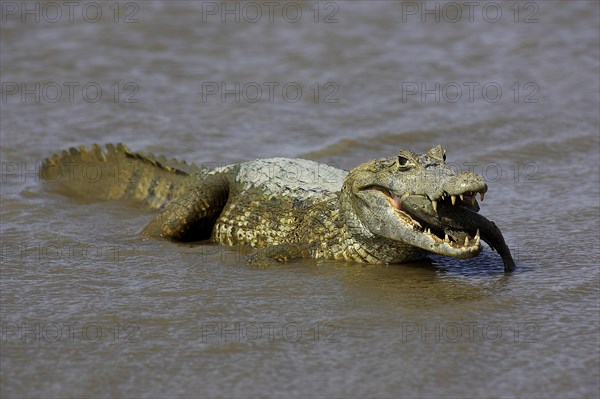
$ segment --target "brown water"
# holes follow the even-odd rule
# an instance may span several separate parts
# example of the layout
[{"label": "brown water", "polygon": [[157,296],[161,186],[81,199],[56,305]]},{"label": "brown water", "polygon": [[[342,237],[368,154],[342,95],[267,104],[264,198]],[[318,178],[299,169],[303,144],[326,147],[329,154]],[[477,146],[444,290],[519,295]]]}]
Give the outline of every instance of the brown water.
[{"label": "brown water", "polygon": [[[0,385],[2,397],[194,396],[203,397],[600,397],[599,285],[599,92],[599,3],[594,1],[483,2],[473,7],[460,2],[394,2],[390,1],[242,3],[241,2],[79,2],[71,9],[59,2],[2,2],[1,55],[2,218]],[[69,146],[122,141],[132,148],[214,165],[271,156],[305,157],[348,168],[370,158],[395,154],[403,147],[422,152],[439,143],[445,146],[454,168],[482,173],[490,188],[480,211],[500,226],[518,264],[515,274],[503,275],[500,258],[486,246],[481,256],[467,261],[435,257],[428,263],[388,266],[302,260],[271,270],[251,270],[234,249],[212,245],[180,245],[156,240],[142,241],[138,234],[153,214],[124,203],[85,203],[57,195],[35,179],[35,171],[41,159]]]}]

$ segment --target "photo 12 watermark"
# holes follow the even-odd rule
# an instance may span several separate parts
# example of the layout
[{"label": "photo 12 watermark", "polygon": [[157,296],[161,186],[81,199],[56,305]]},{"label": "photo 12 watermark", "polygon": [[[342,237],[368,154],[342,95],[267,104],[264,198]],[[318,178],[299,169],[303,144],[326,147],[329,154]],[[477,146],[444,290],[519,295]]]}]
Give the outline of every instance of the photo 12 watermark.
[{"label": "photo 12 watermark", "polygon": [[547,250],[542,247],[538,242],[532,241],[525,241],[523,242],[515,242],[517,243],[508,242],[508,245],[512,252],[513,256],[516,261],[521,262],[535,261],[539,259]]},{"label": "photo 12 watermark", "polygon": [[417,1],[401,1],[402,22],[418,21],[422,23],[474,23],[480,21],[488,23],[498,23],[504,20],[509,20],[515,23],[519,23],[530,24],[539,22],[540,8],[537,2],[531,1]]},{"label": "photo 12 watermark", "polygon": [[487,103],[494,104],[503,101],[511,101],[515,103],[536,104],[540,102],[538,95],[540,90],[538,85],[534,82],[528,82],[524,83],[516,82],[512,82],[508,85],[493,81],[484,82],[470,81],[458,82],[456,81],[446,82],[407,81],[401,83],[402,103],[411,102],[418,102],[423,104],[444,103],[471,103],[483,101]]},{"label": "photo 12 watermark", "polygon": [[8,81],[1,83],[1,98],[2,104],[12,100],[22,104],[57,103],[97,103],[101,101],[109,101],[122,104],[132,104],[141,102],[138,97],[140,89],[138,84],[134,82],[127,82],[123,83],[119,82],[102,83],[91,81],[83,82],[73,81],[51,82],[20,82]]},{"label": "photo 12 watermark", "polygon": [[212,245],[208,243],[205,245],[194,246],[194,255],[197,262],[204,264],[208,262],[217,262],[221,264],[243,264],[248,256],[244,254],[248,251],[248,247],[241,245],[231,245],[233,246],[214,244]]},{"label": "photo 12 watermark", "polygon": [[283,323],[275,322],[236,322],[220,322],[203,322],[200,326],[200,340],[204,343],[209,343],[244,342],[249,343],[278,341],[292,343],[303,342],[326,343],[336,343],[340,342],[338,336],[340,329],[335,323],[330,323],[320,322],[307,324],[290,322]]},{"label": "photo 12 watermark", "polygon": [[[458,175],[465,173],[471,173],[479,175],[483,178],[485,182],[497,182],[508,179],[513,183],[521,184],[526,183],[538,183],[541,179],[540,169],[538,163],[534,161],[515,162],[511,164],[504,164],[497,162],[466,161],[461,163],[446,160],[445,164],[453,170]],[[444,182],[447,178],[446,173],[440,170],[439,175],[440,182]]]},{"label": "photo 12 watermark", "polygon": [[274,102],[297,103],[304,98],[315,103],[339,103],[339,99],[338,95],[340,88],[336,82],[312,82],[308,84],[303,84],[295,81],[281,82],[225,82],[205,81],[201,83],[201,99],[202,103],[242,103]]},{"label": "photo 12 watermark", "polygon": [[331,1],[320,2],[316,1],[305,2],[275,1],[201,1],[202,23],[218,22],[221,23],[259,23],[263,22],[270,23],[275,23],[278,19],[291,24],[299,23],[303,20],[311,21],[317,23],[333,24],[339,22],[339,12],[340,8],[337,2]]},{"label": "photo 12 watermark", "polygon": [[0,327],[0,341],[4,344],[10,343],[35,344],[78,343],[104,343],[108,342],[122,344],[138,343],[140,339],[140,326],[135,322],[130,321],[122,322],[69,321],[51,321],[47,322],[31,321],[22,321],[20,322],[1,322]]},{"label": "photo 12 watermark", "polygon": [[138,2],[98,1],[1,1],[0,6],[2,23],[6,23],[11,21],[23,23],[50,24],[83,22],[88,23],[110,22],[130,24],[139,22],[139,12],[140,8]]},{"label": "photo 12 watermark", "polygon": [[17,183],[34,182],[39,183],[42,179],[48,184],[58,183],[63,184],[89,184],[91,189],[96,184],[104,184],[108,182],[115,184],[127,184],[139,182],[140,177],[135,164],[130,162],[108,161],[89,162],[79,161],[68,161],[66,160],[58,163],[50,163],[44,164],[40,161],[36,162],[4,162],[0,163],[0,181],[3,183]]},{"label": "photo 12 watermark", "polygon": [[59,263],[66,264],[78,263],[84,261],[97,261],[99,260],[117,263],[123,262],[132,257],[140,253],[139,245],[124,242],[102,243],[102,244],[79,241],[61,242],[63,241],[50,242],[36,241],[14,242],[8,242],[4,239],[0,244],[0,263],[5,264],[38,263],[45,263],[49,262],[53,264]]},{"label": "photo 12 watermark", "polygon": [[469,343],[486,341],[491,342],[534,343],[539,342],[540,326],[534,322],[515,322],[508,326],[498,322],[487,322],[483,323],[475,321],[425,322],[404,321],[400,323],[399,337],[401,342],[405,343],[409,342],[436,343]]}]

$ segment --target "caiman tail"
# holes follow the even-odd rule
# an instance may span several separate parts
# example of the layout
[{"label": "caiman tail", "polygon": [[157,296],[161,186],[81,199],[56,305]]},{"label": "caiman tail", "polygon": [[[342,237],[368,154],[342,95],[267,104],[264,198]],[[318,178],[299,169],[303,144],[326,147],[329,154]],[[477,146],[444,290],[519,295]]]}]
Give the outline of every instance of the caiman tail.
[{"label": "caiman tail", "polygon": [[201,172],[197,166],[148,154],[134,153],[122,144],[107,144],[104,152],[99,145],[95,144],[89,149],[83,146],[56,154],[43,162],[39,173],[41,178],[49,182],[62,194],[90,200],[104,200],[123,199],[145,204],[154,209],[161,209],[173,198],[184,193],[192,181],[192,177],[185,169]]}]

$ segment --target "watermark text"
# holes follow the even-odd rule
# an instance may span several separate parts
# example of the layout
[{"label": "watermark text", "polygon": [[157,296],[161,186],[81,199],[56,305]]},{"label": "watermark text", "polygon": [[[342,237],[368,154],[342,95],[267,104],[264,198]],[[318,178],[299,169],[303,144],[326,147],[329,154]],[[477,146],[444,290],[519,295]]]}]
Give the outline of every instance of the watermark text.
[{"label": "watermark text", "polygon": [[201,342],[219,342],[223,343],[228,342],[266,342],[281,341],[293,343],[303,341],[308,341],[326,343],[339,343],[338,336],[339,328],[336,324],[330,323],[313,323],[308,325],[300,323],[254,322],[206,322],[201,324],[200,328],[201,336]]},{"label": "watermark text", "polygon": [[462,22],[473,23],[477,21],[483,21],[487,23],[497,23],[503,20],[509,19],[514,23],[539,23],[538,19],[540,8],[536,2],[532,1],[525,1],[521,2],[515,1],[505,2],[483,1],[485,2],[475,1],[425,1],[421,2],[411,1],[403,1],[401,4],[402,22],[419,21],[422,23],[460,23]]},{"label": "watermark text", "polygon": [[411,101],[423,103],[472,103],[483,100],[487,103],[497,103],[507,98],[515,103],[520,103],[531,104],[540,102],[538,97],[539,87],[535,82],[529,82],[522,84],[519,82],[513,82],[507,86],[497,82],[479,82],[475,81],[461,82],[452,81],[450,82],[436,82],[413,81],[402,83],[402,102],[405,103]]},{"label": "watermark text", "polygon": [[1,83],[1,100],[3,104],[11,100],[15,100],[23,104],[56,103],[72,103],[77,102],[96,103],[102,100],[126,104],[141,102],[137,97],[139,91],[139,86],[134,82],[128,82],[124,83],[116,82],[111,82],[107,84],[103,84],[96,82],[79,82],[75,81],[59,82],[19,82],[10,81]]},{"label": "watermark text", "polygon": [[72,23],[77,22],[96,23],[106,21],[111,21],[114,23],[139,23],[138,17],[139,7],[138,2],[94,1],[90,2],[68,1],[4,1],[0,3],[1,11],[1,20],[3,24],[9,21],[15,21],[23,23]]},{"label": "watermark text", "polygon": [[288,23],[297,23],[303,20],[309,20],[315,23],[325,23],[330,24],[339,22],[338,14],[339,12],[339,5],[335,2],[331,1],[319,2],[315,1],[304,4],[300,2],[256,1],[205,1],[201,3],[202,11],[202,22],[239,23],[257,23],[264,22],[273,23],[279,18]]},{"label": "watermark text", "polygon": [[81,322],[77,321],[69,322],[29,322],[24,321],[13,323],[0,323],[0,341],[3,343],[45,344],[64,343],[87,342],[93,343],[104,342],[121,343],[119,344],[135,343],[139,342],[140,326],[134,322],[126,322],[122,323],[118,322],[111,323],[91,322]]},{"label": "watermark text", "polygon": [[127,243],[110,243],[102,244],[83,242],[52,242],[30,241],[18,243],[14,243],[3,241],[0,244],[0,263],[13,263],[18,262],[25,263],[64,262],[68,263],[95,260],[108,260],[116,263],[125,261],[129,257],[133,256],[139,253],[139,247],[133,244]]},{"label": "watermark text", "polygon": [[496,322],[482,323],[474,321],[452,322],[423,322],[403,321],[400,326],[400,338],[402,342],[419,341],[425,343],[438,343],[442,342],[449,343],[490,341],[488,342],[499,342],[508,340],[514,343],[534,343],[539,341],[539,337],[540,329],[539,325],[533,322],[516,322],[509,326],[504,325]]},{"label": "watermark text", "polygon": [[204,81],[201,86],[201,101],[204,103],[210,102],[233,103],[238,103],[243,102],[247,103],[268,102],[273,103],[279,101],[290,103],[297,103],[304,98],[308,98],[315,103],[338,103],[339,84],[332,82],[314,82],[309,85],[304,85],[297,82],[248,82],[244,83],[238,82],[224,82]]}]

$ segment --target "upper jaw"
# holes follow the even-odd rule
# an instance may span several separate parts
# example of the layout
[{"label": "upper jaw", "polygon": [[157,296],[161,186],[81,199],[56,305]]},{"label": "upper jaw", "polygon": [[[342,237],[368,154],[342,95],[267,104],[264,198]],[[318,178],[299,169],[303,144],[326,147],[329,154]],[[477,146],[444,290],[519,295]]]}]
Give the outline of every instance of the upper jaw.
[{"label": "upper jaw", "polygon": [[[464,189],[445,190],[441,190],[431,193],[421,194],[429,199],[434,210],[437,210],[438,203],[442,202],[446,205],[456,205],[465,207],[476,212],[480,209],[476,198],[478,193],[482,202],[487,191],[487,185],[483,184],[476,184],[474,185],[465,185]],[[396,209],[401,210],[401,204],[404,199],[410,195],[420,195],[417,193],[405,192],[401,194],[397,193],[392,189],[381,185],[370,185],[360,189],[362,190],[373,189],[383,192],[392,206]]]},{"label": "upper jaw", "polygon": [[476,199],[478,193],[480,195],[480,199],[483,203],[485,193],[487,190],[487,186],[483,186],[483,188],[476,190],[467,190],[456,193],[451,193],[443,191],[438,195],[427,195],[427,197],[431,202],[433,209],[437,211],[437,205],[440,201],[453,206],[455,205],[463,206],[475,211],[479,211],[479,205]]},{"label": "upper jaw", "polygon": [[[487,192],[487,186],[483,184],[483,186],[462,191],[454,191],[450,192],[442,190],[440,193],[430,194],[422,194],[421,196],[425,197],[430,201],[434,211],[437,211],[437,207],[440,202],[447,206],[460,206],[465,207],[473,211],[478,212],[480,208],[476,198],[478,193],[482,202],[483,202],[485,193]],[[379,190],[385,194],[393,208],[402,211],[402,202],[411,195],[420,195],[407,192],[399,195],[392,190],[381,186],[373,186],[372,188]]]}]

